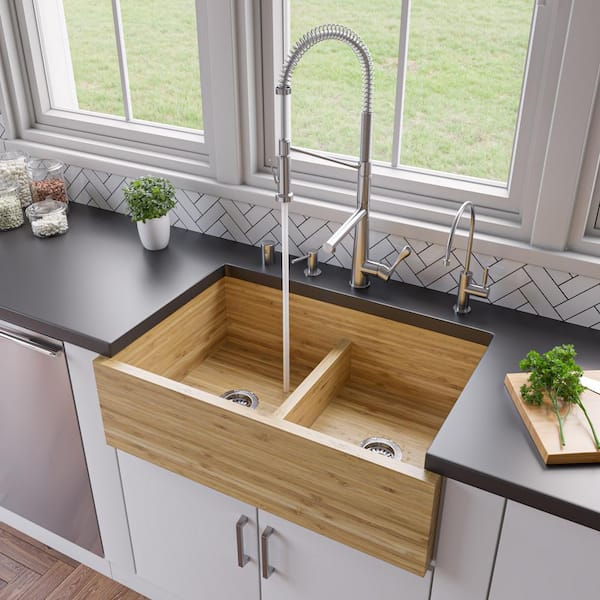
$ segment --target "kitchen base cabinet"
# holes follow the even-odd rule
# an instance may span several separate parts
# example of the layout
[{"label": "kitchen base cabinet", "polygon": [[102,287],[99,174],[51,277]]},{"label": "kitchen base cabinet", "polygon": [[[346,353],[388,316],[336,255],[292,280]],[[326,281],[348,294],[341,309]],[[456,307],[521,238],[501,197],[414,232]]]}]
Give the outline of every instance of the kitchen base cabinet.
[{"label": "kitchen base cabinet", "polygon": [[[183,600],[196,600],[203,598],[214,600],[259,600],[257,530],[256,509],[236,500],[120,451],[118,455],[136,571],[138,576],[165,590],[165,598],[179,597]],[[238,566],[238,547],[247,558],[243,567]],[[240,518],[245,516],[240,525],[235,527]]]},{"label": "kitchen base cabinet", "polygon": [[442,507],[435,561],[436,565],[433,579],[431,600],[481,600],[487,597],[506,499],[453,480],[446,480],[442,498]]},{"label": "kitchen base cabinet", "polygon": [[[261,510],[259,510],[262,554],[261,575],[262,600],[329,600],[333,599],[358,600],[373,598],[380,600],[428,600],[431,581],[431,571],[427,571],[425,577],[420,577]],[[263,543],[263,536],[270,526],[273,531]],[[265,579],[265,568],[274,571]]]},{"label": "kitchen base cabinet", "polygon": [[382,600],[428,600],[431,581],[431,571],[422,578],[227,496],[119,450],[118,456],[136,571],[138,576],[165,590],[164,598],[231,600],[328,600],[334,598],[357,600],[372,597]]},{"label": "kitchen base cabinet", "polygon": [[599,559],[600,555],[600,534],[596,531],[508,500],[489,598],[493,600],[529,600],[538,598],[546,600],[587,599],[598,598],[600,583]]}]

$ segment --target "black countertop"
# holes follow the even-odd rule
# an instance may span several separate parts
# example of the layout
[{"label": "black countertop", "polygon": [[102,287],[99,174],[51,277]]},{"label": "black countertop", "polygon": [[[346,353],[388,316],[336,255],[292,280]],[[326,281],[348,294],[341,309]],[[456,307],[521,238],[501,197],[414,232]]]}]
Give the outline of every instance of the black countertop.
[{"label": "black countertop", "polygon": [[[325,265],[323,276],[310,280],[304,277],[302,264],[291,267],[291,291],[489,344],[488,349],[427,453],[426,468],[454,479],[600,530],[600,465],[544,466],[503,384],[504,373],[518,371],[518,362],[531,347],[543,352],[560,343],[573,343],[578,351],[578,362],[586,369],[600,369],[600,332],[477,302],[469,316],[460,318],[452,312],[453,296],[400,283],[374,281],[369,290],[353,291],[348,286],[348,271]],[[137,237],[135,225],[123,216],[75,204],[69,215],[71,230],[64,236],[44,240],[33,237],[27,226],[0,234],[0,319],[111,356],[227,272],[260,283],[277,286],[280,266],[262,268],[258,248],[173,228],[169,248],[159,252],[144,251]]]}]

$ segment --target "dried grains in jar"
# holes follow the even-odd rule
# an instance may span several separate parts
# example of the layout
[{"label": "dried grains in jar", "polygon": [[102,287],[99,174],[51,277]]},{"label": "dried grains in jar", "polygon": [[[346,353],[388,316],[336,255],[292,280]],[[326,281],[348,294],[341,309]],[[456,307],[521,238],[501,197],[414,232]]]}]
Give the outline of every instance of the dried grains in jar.
[{"label": "dried grains in jar", "polygon": [[66,213],[67,205],[63,202],[59,202],[51,199],[47,199],[40,202],[36,202],[27,208],[26,213],[31,224],[32,232],[36,237],[46,238],[62,234],[68,231],[68,221]]},{"label": "dried grains in jar", "polygon": [[0,184],[0,230],[7,230],[16,228],[22,225],[24,222],[23,210],[18,196],[16,184]]},{"label": "dried grains in jar", "polygon": [[38,202],[50,198],[67,204],[67,199],[66,186],[64,178],[64,164],[58,161],[51,159],[30,159],[27,164],[29,176],[31,181],[31,194],[33,202]]},{"label": "dried grains in jar", "polygon": [[25,153],[19,152],[7,152],[0,154],[0,184],[8,184],[13,183],[17,185],[17,195],[22,207],[27,207],[32,201],[31,196],[28,171],[26,165],[28,157]]}]

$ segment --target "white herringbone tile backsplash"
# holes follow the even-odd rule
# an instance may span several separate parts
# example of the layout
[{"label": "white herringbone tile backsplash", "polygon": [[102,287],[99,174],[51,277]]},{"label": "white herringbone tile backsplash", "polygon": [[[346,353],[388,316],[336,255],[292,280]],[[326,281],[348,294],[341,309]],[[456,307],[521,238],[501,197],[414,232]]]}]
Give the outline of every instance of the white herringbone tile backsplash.
[{"label": "white herringbone tile backsplash", "polygon": [[[503,258],[476,254],[471,264],[476,281],[481,281],[483,268],[488,265],[491,288],[489,302],[494,304],[600,330],[600,281],[579,275],[516,262]],[[264,239],[280,240],[279,210],[178,189],[177,195],[178,204],[172,212],[172,222],[174,226],[257,246]],[[408,242],[414,251],[399,267],[393,277],[407,283],[455,294],[459,275],[464,259],[464,250],[454,250],[449,268],[442,264],[443,247],[424,241],[371,232],[371,255],[374,260],[390,262],[398,251]],[[129,180],[119,176],[69,165],[66,171],[69,200],[125,214],[128,210],[123,198],[122,188]],[[290,252],[298,256],[318,247],[336,230],[340,224],[291,213],[290,224]],[[338,248],[335,256],[321,257],[327,262],[349,268],[351,263],[352,240],[347,237]],[[0,113],[0,151],[4,150],[2,117]]]},{"label": "white herringbone tile backsplash", "polygon": [[[525,264],[498,257],[474,254],[472,268],[476,281],[481,281],[484,267],[489,266],[490,297],[488,301],[494,304],[600,330],[600,281],[583,276]],[[279,210],[178,189],[177,195],[178,204],[172,212],[172,222],[174,226],[257,246],[264,238],[280,242]],[[390,262],[398,251],[408,242],[414,251],[399,267],[394,277],[407,283],[455,294],[459,275],[465,256],[464,250],[454,250],[449,268],[443,265],[444,247],[431,243],[371,231],[371,255],[374,260]],[[70,166],[66,172],[70,200],[122,213],[127,212],[121,189],[128,180],[116,175]],[[318,247],[336,230],[340,224],[315,218],[292,214],[290,220],[290,252],[298,256]],[[348,237],[338,248],[335,256],[321,257],[327,262],[349,268],[351,263],[352,240]]]}]

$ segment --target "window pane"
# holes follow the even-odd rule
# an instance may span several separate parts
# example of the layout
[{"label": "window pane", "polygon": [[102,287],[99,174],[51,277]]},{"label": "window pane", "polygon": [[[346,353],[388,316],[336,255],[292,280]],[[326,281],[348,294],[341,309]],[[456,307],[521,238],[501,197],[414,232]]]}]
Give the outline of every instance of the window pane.
[{"label": "window pane", "polygon": [[501,2],[484,0],[462,0],[450,3],[443,0],[412,0],[401,156],[401,164],[482,178],[506,181],[508,177],[532,16],[532,0],[505,0]]},{"label": "window pane", "polygon": [[[76,93],[76,99],[70,102],[68,97],[61,97],[61,89],[53,90],[53,106],[57,108],[78,109],[118,116],[124,116],[119,69],[114,31],[111,0],[63,0]],[[64,64],[59,66],[51,63],[49,65],[51,83],[56,82],[58,69],[64,70]],[[49,40],[60,41],[60,35],[54,32],[45,31]],[[39,26],[43,30],[46,24],[43,19]],[[57,87],[68,86],[68,82],[62,84],[57,82]],[[50,54],[46,43],[46,58]],[[37,2],[41,9],[44,0]]]},{"label": "window pane", "polygon": [[134,118],[154,122],[197,129],[203,129],[195,5],[194,0],[121,0],[121,6]]},{"label": "window pane", "polygon": [[[321,42],[304,56],[294,73],[292,80],[292,140],[295,145],[355,156],[359,153],[360,115],[362,103],[362,82],[360,65],[352,50],[340,41]],[[375,68],[373,139],[372,154],[375,159],[389,161],[391,156],[398,45],[400,25],[401,0],[372,0],[367,3],[360,0],[346,0],[342,2],[324,2],[320,0],[290,0],[291,16],[291,45],[306,31],[326,23],[336,23],[352,28],[370,48]]]},{"label": "window pane", "polygon": [[[440,0],[412,0],[401,147],[401,165],[506,182],[508,178],[530,32],[533,5],[532,0],[507,0],[500,2],[485,0],[462,0],[455,2]],[[340,43],[326,42],[313,49],[302,59],[293,79],[292,133],[294,144],[356,156],[358,151],[361,80],[358,64],[352,52]],[[333,22],[348,26],[361,36],[371,51],[375,67],[373,159],[389,163],[391,159],[401,8],[401,0],[376,0],[366,5],[359,0],[324,3],[317,0],[290,0],[292,44],[303,33],[317,25]]]},{"label": "window pane", "polygon": [[[171,0],[166,4],[160,0],[121,0],[120,4],[129,79],[129,89],[134,119],[201,130],[203,126],[195,6],[195,0]],[[36,6],[52,105],[56,108],[87,111],[121,117],[125,115],[111,0],[61,0],[43,0],[37,0]],[[68,47],[64,42],[68,36]]]}]

